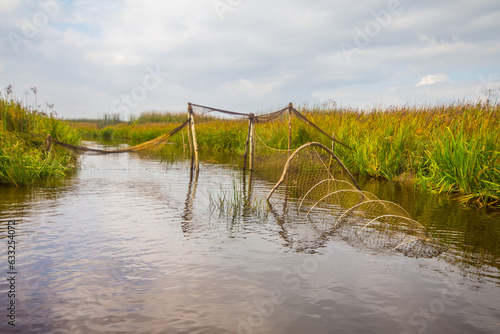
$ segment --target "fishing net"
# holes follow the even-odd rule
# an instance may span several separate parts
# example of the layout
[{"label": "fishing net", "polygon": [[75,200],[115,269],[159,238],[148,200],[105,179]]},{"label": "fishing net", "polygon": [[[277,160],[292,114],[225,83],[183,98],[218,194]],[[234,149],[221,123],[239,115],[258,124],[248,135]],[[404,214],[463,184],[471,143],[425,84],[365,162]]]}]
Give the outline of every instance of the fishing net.
[{"label": "fishing net", "polygon": [[123,153],[144,150],[148,149],[152,149],[158,146],[163,143],[167,142],[172,136],[176,134],[184,128],[188,126],[189,122],[189,119],[183,123],[167,133],[159,136],[149,141],[133,146],[121,149],[110,150],[106,150],[73,145],[59,141],[54,139],[48,134],[45,140],[45,146],[48,152],[50,151],[51,145],[54,144],[61,146],[79,153],[96,155],[105,154]]},{"label": "fishing net", "polygon": [[[447,247],[429,237],[424,226],[412,219],[409,213],[398,204],[377,198],[374,194],[360,190],[354,178],[331,150],[319,143],[307,143],[291,154],[285,165],[281,177],[268,195],[268,200],[276,216],[280,217],[282,225],[290,242],[303,248],[309,245],[319,246],[326,235],[335,233],[351,244],[368,249],[375,252],[396,251],[408,256],[417,257],[434,257],[445,251]],[[294,224],[288,217],[293,217],[299,224]],[[309,225],[308,232],[304,231]],[[316,245],[312,240],[317,239]]]},{"label": "fishing net", "polygon": [[[311,250],[316,248],[332,234],[339,235],[350,243],[368,248],[374,251],[397,251],[409,256],[422,257],[434,257],[448,249],[436,240],[429,238],[424,227],[413,219],[401,206],[378,198],[373,194],[361,190],[349,171],[331,149],[311,139],[317,135],[327,137],[333,142],[348,147],[325,132],[290,105],[278,111],[260,115],[223,110],[195,104],[189,104],[187,120],[173,130],[150,141],[127,148],[115,150],[103,150],[71,145],[57,141],[48,135],[46,145],[49,151],[52,143],[87,154],[104,154],[129,152],[153,148],[166,141],[185,127],[189,127],[189,141],[192,161],[196,159],[196,168],[198,168],[198,153],[194,123],[194,115],[204,115],[215,112],[224,114],[228,117],[248,120],[248,133],[246,141],[243,167],[249,166],[249,170],[275,185],[267,197],[271,209],[283,231],[282,235],[293,248],[299,250]],[[315,129],[313,136],[306,128]],[[303,141],[308,143],[298,147]]]}]

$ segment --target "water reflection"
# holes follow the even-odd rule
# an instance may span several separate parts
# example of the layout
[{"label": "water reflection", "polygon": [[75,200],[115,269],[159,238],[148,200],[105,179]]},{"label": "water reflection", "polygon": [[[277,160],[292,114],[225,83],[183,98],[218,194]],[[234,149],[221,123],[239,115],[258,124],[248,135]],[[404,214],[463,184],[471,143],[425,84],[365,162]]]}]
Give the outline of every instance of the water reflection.
[{"label": "water reflection", "polygon": [[464,206],[452,197],[445,196],[422,190],[412,185],[404,185],[393,182],[385,182],[361,179],[362,189],[366,189],[381,198],[397,202],[407,210],[418,221],[426,227],[432,237],[437,239],[451,248],[442,256],[448,262],[460,267],[465,275],[473,268],[477,275],[489,277],[493,273],[498,279],[500,267],[500,217],[498,212],[490,212]]},{"label": "water reflection", "polygon": [[[379,198],[399,204],[417,221],[427,228],[429,235],[450,248],[442,257],[447,262],[459,267],[466,276],[474,267],[474,274],[494,279],[497,284],[500,270],[500,216],[498,212],[494,212],[465,207],[451,197],[422,190],[413,185],[369,179],[359,178],[358,182],[363,189],[374,194]],[[316,219],[310,216],[304,217],[297,214],[297,207],[290,203],[283,192],[278,200],[280,204],[261,209],[270,212],[273,221],[280,229],[279,234],[287,247],[300,252],[314,253],[332,238],[339,237],[334,228],[326,221],[336,221],[335,208],[328,210],[328,214]],[[241,215],[234,215],[236,209],[230,219],[232,224],[239,219],[251,221],[255,211],[250,204],[257,199],[262,200],[279,175],[276,171],[259,170],[245,173],[236,182],[243,182],[240,190],[230,189],[234,191],[242,191],[243,196],[242,206]],[[186,205],[185,220],[189,221],[192,217],[190,213],[195,195],[199,171],[194,174],[191,170]],[[367,247],[354,238],[339,236],[354,247]],[[221,157],[217,158],[229,165],[238,165],[238,159],[234,157]],[[215,189],[212,194],[217,193]]]},{"label": "water reflection", "polygon": [[186,197],[184,210],[182,218],[183,218],[182,224],[182,228],[183,232],[187,235],[193,227],[191,226],[193,217],[192,211],[194,202],[196,198],[196,191],[198,182],[199,172],[199,168],[195,168],[194,169],[192,165],[190,169],[189,183]]},{"label": "water reflection", "polygon": [[[293,203],[273,208],[276,212],[260,210],[258,199],[266,196],[273,184],[254,173],[252,183],[240,188],[241,172],[233,165],[203,164],[198,173],[190,173],[189,162],[179,161],[166,162],[146,154],[128,154],[119,156],[88,157],[83,159],[81,170],[58,187],[42,187],[30,190],[0,190],[0,223],[13,218],[19,219],[20,264],[19,329],[21,333],[228,333],[249,332],[260,333],[403,332],[419,332],[425,320],[427,333],[454,332],[480,333],[492,331],[500,316],[498,301],[500,297],[498,266],[498,217],[463,210],[432,197],[424,201],[414,189],[400,188],[388,190],[386,185],[366,185],[366,189],[385,199],[400,203],[437,238],[448,244],[452,250],[434,259],[418,259],[386,254],[376,256],[346,242],[332,231],[331,225],[296,219],[284,212],[294,212]],[[210,211],[209,195],[236,189],[241,192],[241,209],[237,216],[232,212],[227,216]],[[7,305],[6,285],[0,285],[0,306]],[[0,333],[10,329],[2,321]]]}]

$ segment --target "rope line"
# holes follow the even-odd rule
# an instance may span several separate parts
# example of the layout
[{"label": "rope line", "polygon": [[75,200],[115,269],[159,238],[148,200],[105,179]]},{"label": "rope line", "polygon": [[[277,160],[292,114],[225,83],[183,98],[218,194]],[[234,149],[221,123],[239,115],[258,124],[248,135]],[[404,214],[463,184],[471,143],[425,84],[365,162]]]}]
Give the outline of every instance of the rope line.
[{"label": "rope line", "polygon": [[91,148],[83,146],[77,146],[62,142],[55,139],[48,135],[46,140],[48,143],[48,148],[53,143],[63,147],[78,151],[89,153],[100,154],[106,154],[123,153],[137,151],[153,147],[158,145],[167,140],[185,127],[189,122],[189,118],[185,122],[168,133],[146,142],[130,147],[121,149],[111,150],[106,150]]},{"label": "rope line", "polygon": [[258,123],[263,123],[268,122],[278,117],[282,114],[289,109],[289,107],[285,107],[287,108],[284,108],[275,112],[270,113],[266,114],[260,115],[255,116],[255,122]]},{"label": "rope line", "polygon": [[256,136],[265,147],[271,150],[277,151],[279,152],[286,153],[289,151],[286,149],[280,149],[271,147],[266,144],[262,138],[258,135],[257,131],[255,132]]},{"label": "rope line", "polygon": [[330,139],[335,142],[338,143],[347,148],[351,149],[353,148],[337,140],[325,132],[320,128],[312,122],[306,117],[299,112],[294,108],[291,108],[292,112],[301,120],[306,123],[307,123],[312,126]]},{"label": "rope line", "polygon": [[251,114],[237,112],[220,109],[210,107],[197,104],[189,103],[189,105],[196,107],[202,108],[210,111],[214,111],[232,115],[240,116],[244,116],[249,117],[250,115]]}]

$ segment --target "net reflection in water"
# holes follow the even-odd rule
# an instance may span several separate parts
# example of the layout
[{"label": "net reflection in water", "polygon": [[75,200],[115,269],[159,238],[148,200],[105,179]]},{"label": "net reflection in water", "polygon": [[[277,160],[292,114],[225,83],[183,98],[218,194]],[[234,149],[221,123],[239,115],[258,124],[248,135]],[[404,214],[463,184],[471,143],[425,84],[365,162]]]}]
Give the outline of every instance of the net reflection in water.
[{"label": "net reflection in water", "polygon": [[[296,245],[295,249],[306,249],[313,239],[320,240],[329,234],[336,233],[351,244],[369,249],[375,252],[399,252],[407,256],[418,257],[432,257],[437,256],[447,250],[446,246],[429,237],[424,226],[412,219],[409,213],[398,204],[380,199],[368,192],[360,190],[349,172],[331,150],[318,143],[310,143],[300,147],[288,159],[280,179],[268,196],[268,200],[275,214],[279,219],[287,237]],[[273,196],[273,192],[278,189],[281,196]],[[300,232],[308,228],[308,233]]]}]

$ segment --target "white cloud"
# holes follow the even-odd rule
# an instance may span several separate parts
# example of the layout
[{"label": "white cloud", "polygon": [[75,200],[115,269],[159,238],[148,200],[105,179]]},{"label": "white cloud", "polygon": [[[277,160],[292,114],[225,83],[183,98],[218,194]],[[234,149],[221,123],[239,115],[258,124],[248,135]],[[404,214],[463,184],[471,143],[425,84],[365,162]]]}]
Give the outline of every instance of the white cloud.
[{"label": "white cloud", "polygon": [[441,82],[450,82],[450,80],[447,75],[439,73],[440,74],[435,74],[424,76],[415,86],[415,87],[427,85],[432,85]]},{"label": "white cloud", "polygon": [[[483,0],[473,3],[467,0],[446,0],[437,4],[429,0],[401,2],[401,12],[393,15],[390,24],[381,27],[347,60],[340,47],[341,43],[353,44],[357,31],[377,22],[373,15],[388,8],[388,0],[363,1],[350,5],[339,0],[319,0],[313,3],[296,0],[266,2],[262,0],[248,1],[227,1],[232,7],[221,20],[211,1],[194,0],[141,2],[129,0],[121,2],[83,0],[66,2],[62,10],[14,53],[7,38],[0,39],[0,88],[12,84],[20,96],[24,90],[36,85],[40,91],[39,97],[55,104],[60,115],[71,117],[99,115],[109,111],[111,103],[142,83],[146,67],[159,67],[168,74],[157,89],[148,93],[147,99],[138,104],[135,113],[148,109],[164,110],[185,108],[187,102],[197,102],[227,109],[248,111],[284,105],[291,101],[312,103],[333,98],[342,104],[357,106],[381,103],[403,103],[407,101],[435,101],[473,95],[479,82],[478,77],[500,72],[498,61],[500,54],[500,11],[496,0]],[[23,20],[43,10],[36,0],[1,2],[0,13],[8,13],[0,26],[0,35],[5,36],[10,32],[22,35]]]}]

